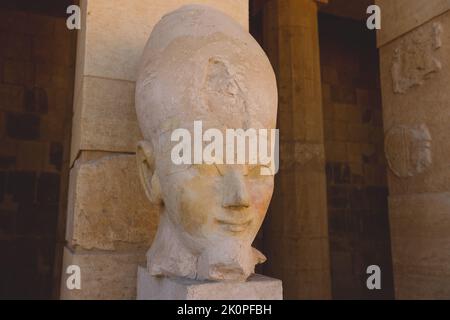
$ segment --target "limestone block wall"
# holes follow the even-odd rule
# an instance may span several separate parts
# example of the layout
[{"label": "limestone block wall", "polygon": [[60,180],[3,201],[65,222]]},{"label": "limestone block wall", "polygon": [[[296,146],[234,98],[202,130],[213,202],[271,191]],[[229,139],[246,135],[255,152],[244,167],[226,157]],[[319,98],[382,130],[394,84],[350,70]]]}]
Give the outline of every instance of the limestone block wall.
[{"label": "limestone block wall", "polygon": [[[82,28],[78,33],[78,42],[71,157],[70,186],[66,236],[67,244],[64,254],[64,262],[61,286],[61,299],[135,299],[137,265],[145,263],[145,253],[152,241],[158,222],[159,209],[149,205],[137,176],[134,154],[137,142],[141,139],[134,108],[134,93],[138,61],[153,27],[164,14],[193,1],[181,0],[81,0]],[[248,28],[248,0],[203,0],[194,2],[211,5],[227,13]],[[68,290],[65,283],[68,276],[64,273],[66,267],[72,263],[81,267],[82,290]]]},{"label": "limestone block wall", "polygon": [[450,298],[450,214],[450,168],[449,164],[450,154],[449,128],[450,118],[450,7],[449,1],[391,0],[380,0],[376,3],[381,6],[384,24],[378,36],[380,51],[384,125],[385,129],[386,154],[390,167],[388,180],[389,186],[389,206],[395,290],[396,298],[403,299],[415,299]]},{"label": "limestone block wall", "polygon": [[76,33],[71,33],[66,27],[65,18],[15,10],[13,5],[11,10],[0,10],[0,192],[0,251],[2,255],[0,266],[1,279],[0,284],[0,298],[13,299],[51,299],[54,268],[55,244],[58,240],[57,231],[57,223],[60,210],[65,204],[64,187],[68,170],[63,156],[70,150],[65,138],[70,137],[70,116],[72,104]]}]

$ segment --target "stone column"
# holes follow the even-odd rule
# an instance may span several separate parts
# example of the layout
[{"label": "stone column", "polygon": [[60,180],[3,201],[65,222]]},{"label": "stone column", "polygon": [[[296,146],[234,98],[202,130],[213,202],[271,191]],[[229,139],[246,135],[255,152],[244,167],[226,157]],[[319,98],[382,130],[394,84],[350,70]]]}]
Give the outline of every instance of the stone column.
[{"label": "stone column", "polygon": [[[149,206],[137,174],[134,154],[137,142],[141,139],[134,107],[134,94],[138,61],[153,27],[163,15],[191,1],[185,0],[81,0],[82,16],[82,27],[78,34],[78,42],[71,154],[71,166],[65,252],[61,284],[61,299],[133,299],[136,295],[136,280],[138,264],[145,264],[145,252],[149,248],[158,223],[158,208]],[[248,0],[203,0],[195,2],[211,5],[227,13],[248,29]],[[69,265],[78,265],[81,270],[81,290],[69,290],[66,285],[67,278],[66,269]]]},{"label": "stone column", "polygon": [[395,291],[397,299],[450,299],[450,124],[450,2],[445,0],[426,1],[416,0],[377,0],[377,4],[382,8],[382,28],[378,34],[378,44],[380,48],[382,90],[386,156],[390,167],[389,176],[389,208]]},{"label": "stone column", "polygon": [[278,126],[280,130],[280,169],[276,179],[275,191],[264,229],[264,251],[269,258],[265,266],[265,273],[283,281],[284,297],[288,299],[326,299],[331,297],[329,255],[326,185],[320,64],[317,11],[317,2],[312,0],[268,0],[264,6],[264,47],[273,65],[278,78],[279,94],[279,105]]}]

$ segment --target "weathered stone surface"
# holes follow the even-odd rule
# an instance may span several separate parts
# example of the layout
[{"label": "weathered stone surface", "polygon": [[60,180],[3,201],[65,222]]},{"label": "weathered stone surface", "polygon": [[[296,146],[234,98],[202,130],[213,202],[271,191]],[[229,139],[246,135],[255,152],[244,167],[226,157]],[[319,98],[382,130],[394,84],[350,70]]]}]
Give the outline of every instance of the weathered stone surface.
[{"label": "weathered stone surface", "polygon": [[[142,0],[100,0],[92,1],[84,0],[80,3],[82,14],[82,27],[78,34],[73,127],[72,131],[71,164],[75,161],[81,150],[97,150],[119,152],[134,152],[139,132],[135,117],[133,89],[136,78],[139,60],[151,30],[163,15],[189,2],[185,0],[168,0],[164,1]],[[225,1],[211,0],[202,0],[197,2],[207,4],[220,9],[229,14],[248,30],[248,1],[236,0]],[[111,26],[114,26],[114,32],[111,32]]]},{"label": "weathered stone surface", "polygon": [[380,6],[382,15],[382,28],[378,32],[378,44],[380,47],[429,21],[433,18],[449,10],[450,10],[450,3],[446,0],[435,0],[431,1],[415,0],[376,0],[375,3]]},{"label": "weathered stone surface", "polygon": [[[136,111],[144,139],[138,144],[137,154],[139,173],[150,201],[164,204],[164,210],[155,240],[148,253],[148,271],[155,276],[172,276],[202,280],[235,281],[244,282],[254,271],[255,265],[264,262],[265,258],[252,244],[264,218],[272,196],[275,170],[271,171],[268,167],[275,168],[275,137],[270,139],[260,136],[256,139],[270,144],[271,150],[265,173],[256,151],[247,144],[240,150],[235,149],[234,139],[225,138],[228,134],[227,129],[275,131],[278,102],[276,79],[272,67],[263,50],[247,31],[229,16],[209,6],[195,4],[184,6],[166,15],[153,29],[142,57],[136,88]],[[215,151],[216,159],[211,162],[194,160],[190,157],[177,164],[173,152],[177,144],[171,137],[175,130],[183,129],[197,140],[194,122],[201,123],[205,130],[211,129],[217,132],[222,141],[217,149],[227,146],[223,152]],[[250,154],[246,161],[238,164],[227,159],[239,152]],[[257,160],[250,164],[250,157]],[[229,146],[234,149],[229,153]]]},{"label": "weathered stone surface", "polygon": [[77,150],[98,150],[118,152],[135,152],[136,146],[141,137],[134,107],[134,94],[135,86],[133,82],[98,78],[94,77],[84,77],[83,86],[80,101],[75,107],[81,109],[75,111],[77,121],[73,125],[78,127],[74,133],[72,149],[72,160],[74,161],[77,155]]},{"label": "weathered stone surface", "polygon": [[[77,60],[71,156],[71,165],[80,156],[80,162],[75,165],[72,171],[67,238],[72,247],[95,248],[106,250],[146,246],[150,244],[155,226],[157,223],[156,208],[142,202],[143,191],[137,185],[134,156],[111,157],[103,159],[102,152],[135,152],[136,142],[140,137],[134,110],[134,82],[137,76],[138,62],[152,28],[164,14],[189,2],[184,0],[157,1],[149,0],[116,0],[112,1],[98,0],[81,0],[80,4],[82,9],[82,27],[78,34]],[[206,0],[201,2],[220,8],[234,17],[248,29],[248,2],[239,0],[226,1]],[[102,297],[101,293],[95,293],[95,287],[88,295]]]},{"label": "weathered stone surface", "polygon": [[318,167],[323,167],[325,162],[325,153],[324,146],[321,144],[304,143],[295,142],[291,143],[280,143],[280,153],[284,155],[282,159],[281,158],[280,168],[285,170],[294,169],[296,165],[302,166],[306,166],[312,163]]},{"label": "weathered stone surface", "polygon": [[[136,278],[138,266],[146,261],[144,252],[119,253],[91,252],[83,252],[73,251],[66,247],[64,251],[63,266],[61,284],[61,292],[60,297],[64,300],[131,300],[136,298]],[[75,265],[80,267],[81,275],[81,289],[69,290],[67,286],[67,280],[70,275],[66,273],[67,267],[71,265]]]},{"label": "weathered stone surface", "polygon": [[425,172],[432,164],[432,157],[430,149],[431,148],[432,138],[426,125],[419,125],[415,126],[395,126],[388,131],[386,135],[385,147],[388,163],[393,173],[400,178],[412,177]]},{"label": "weathered stone surface", "polygon": [[137,300],[282,300],[282,284],[280,280],[270,278],[260,275],[255,274],[250,277],[247,282],[240,283],[226,282],[218,282],[198,281],[180,278],[155,277],[149,274],[146,269],[139,267],[138,272]]},{"label": "weathered stone surface", "polygon": [[434,23],[419,28],[400,41],[399,45],[394,51],[391,70],[394,88],[394,92],[398,94],[403,94],[413,87],[422,85],[424,82],[442,69],[442,63],[435,55],[435,51],[439,50],[442,46],[442,41],[441,37],[443,31],[441,23]]},{"label": "weathered stone surface", "polygon": [[135,157],[131,155],[120,155],[101,158],[100,160],[94,160],[81,163],[77,162],[71,172],[69,194],[67,240],[71,246],[79,246],[85,249],[95,249],[110,250],[119,249],[124,246],[133,244],[135,248],[141,246],[148,246],[152,241],[158,222],[158,208],[148,204],[137,174]]},{"label": "weathered stone surface", "polygon": [[419,194],[404,196],[395,196],[390,198],[389,203],[391,238],[396,294],[396,298],[401,299],[450,299],[450,271],[448,267],[450,263],[450,235],[448,231],[450,227],[450,192],[436,194]]},{"label": "weathered stone surface", "polygon": [[[264,266],[265,274],[282,279],[284,292],[286,299],[326,299],[331,297],[326,189],[325,154],[328,158],[328,148],[324,146],[324,134],[321,81],[319,40],[316,1],[306,0],[287,0],[283,1],[265,1],[263,6],[264,40],[264,47],[276,72],[279,91],[279,105],[278,122],[280,130],[280,157],[281,167],[276,179],[276,186],[264,227],[264,249],[269,259]],[[340,101],[349,101],[355,98],[347,92],[337,92]],[[336,150],[335,158],[341,157],[341,150]],[[348,108],[339,108],[339,115],[343,115],[342,110]],[[352,116],[349,112],[345,112],[345,116]],[[329,89],[325,94],[332,95]]]},{"label": "weathered stone surface", "polygon": [[[450,98],[450,93],[447,89],[450,85],[450,72],[438,72],[418,86],[411,87],[403,94],[396,94],[394,88],[395,83],[392,79],[392,58],[396,49],[404,42],[414,41],[415,32],[411,32],[396,40],[387,44],[380,49],[381,70],[381,81],[383,97],[383,108],[384,128],[387,135],[396,126],[416,127],[420,125],[427,125],[432,142],[429,149],[432,156],[432,165],[421,174],[416,174],[412,177],[402,178],[396,175],[393,171],[389,170],[389,186],[391,195],[422,193],[429,192],[437,193],[449,191],[450,186],[450,173],[448,162],[450,155],[450,147],[448,137],[450,133],[450,114],[448,110],[448,102]],[[432,30],[432,25],[441,25],[443,30],[440,39],[440,49],[434,52],[435,58],[442,63],[443,70],[447,70],[450,63],[450,16],[450,12],[448,12],[419,27],[425,30]],[[404,65],[404,72],[408,73],[417,67],[415,63]],[[417,57],[428,55],[425,49],[417,46]]]},{"label": "weathered stone surface", "polygon": [[[133,81],[136,80],[139,59],[151,30],[163,15],[191,2],[186,0],[167,0],[163,1],[143,0],[92,0],[87,2],[86,40],[85,67],[84,75],[94,76]],[[211,0],[201,0],[196,2],[210,5],[224,11],[235,19],[245,27],[248,28],[248,1],[236,0],[223,1]]]},{"label": "weathered stone surface", "polygon": [[[383,45],[380,50],[384,126],[386,134],[386,152],[394,170],[389,170],[389,210],[396,299],[437,299],[450,297],[450,287],[448,267],[450,263],[450,253],[448,230],[450,226],[450,196],[448,192],[450,185],[450,169],[449,164],[450,152],[449,131],[450,115],[448,109],[450,78],[450,72],[438,72],[440,66],[443,70],[448,70],[450,53],[450,22],[449,1],[424,2],[420,1],[383,1],[388,7],[401,5],[396,12],[395,26],[383,25],[383,32],[394,32],[401,37]],[[418,29],[413,31],[396,24],[401,21],[406,21]],[[401,64],[396,55],[401,47]],[[423,129],[411,134],[416,128],[428,128],[428,133]],[[403,128],[400,135],[398,128]],[[409,140],[408,146],[403,143]],[[404,76],[396,78],[400,73]]]}]

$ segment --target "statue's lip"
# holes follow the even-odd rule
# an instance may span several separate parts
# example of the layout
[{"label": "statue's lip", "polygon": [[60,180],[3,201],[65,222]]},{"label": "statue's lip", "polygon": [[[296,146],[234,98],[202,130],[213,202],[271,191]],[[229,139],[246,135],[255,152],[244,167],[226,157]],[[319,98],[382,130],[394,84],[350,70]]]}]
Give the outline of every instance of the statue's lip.
[{"label": "statue's lip", "polygon": [[245,231],[248,227],[252,221],[253,220],[247,220],[243,222],[237,221],[224,220],[220,219],[216,219],[219,224],[222,225],[225,230],[231,232],[236,233]]},{"label": "statue's lip", "polygon": [[222,219],[216,219],[216,220],[218,223],[233,226],[245,226],[249,225],[252,221],[250,218],[250,220],[240,221],[234,221]]}]

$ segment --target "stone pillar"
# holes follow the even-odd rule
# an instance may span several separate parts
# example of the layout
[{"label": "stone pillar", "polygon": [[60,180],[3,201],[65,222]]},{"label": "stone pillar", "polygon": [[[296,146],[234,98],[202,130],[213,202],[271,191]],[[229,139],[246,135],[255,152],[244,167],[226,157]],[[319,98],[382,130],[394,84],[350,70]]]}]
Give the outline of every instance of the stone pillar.
[{"label": "stone pillar", "polygon": [[317,11],[317,2],[312,0],[268,0],[264,6],[264,34],[263,45],[275,69],[279,88],[279,105],[278,126],[280,130],[280,169],[276,179],[275,191],[264,229],[264,251],[269,259],[265,266],[265,274],[283,280],[284,298],[291,299],[326,299],[331,298],[326,187],[321,82]]},{"label": "stone pillar", "polygon": [[389,208],[395,291],[397,299],[450,299],[450,137],[450,2],[445,0],[426,1],[416,0],[377,0],[377,4],[382,8],[382,28],[378,34],[378,44],[380,49],[382,90],[386,156],[390,167],[388,178],[389,186]]},{"label": "stone pillar", "polygon": [[[163,15],[191,1],[185,0],[81,0],[82,16],[82,27],[78,34],[78,41],[71,157],[71,167],[65,250],[61,286],[61,299],[133,299],[136,295],[136,280],[138,264],[145,264],[145,252],[149,248],[158,223],[158,208],[150,206],[140,185],[134,157],[137,141],[141,139],[134,108],[134,94],[138,61],[153,27]],[[203,0],[195,2],[211,5],[232,16],[248,29],[248,0]],[[78,265],[81,269],[81,290],[69,290],[66,285],[67,278],[66,269],[69,265]]]}]

